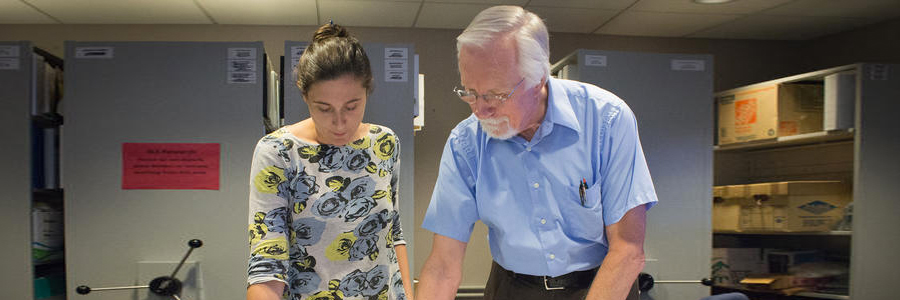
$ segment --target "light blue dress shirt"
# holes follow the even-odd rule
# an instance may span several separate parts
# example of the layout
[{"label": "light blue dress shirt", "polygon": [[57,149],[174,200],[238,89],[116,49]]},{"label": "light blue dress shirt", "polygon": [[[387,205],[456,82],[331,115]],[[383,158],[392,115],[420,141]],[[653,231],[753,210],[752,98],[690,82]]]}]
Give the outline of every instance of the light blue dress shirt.
[{"label": "light blue dress shirt", "polygon": [[[598,267],[609,250],[603,227],[617,222],[632,208],[646,203],[648,209],[658,201],[640,143],[634,114],[622,100],[610,92],[589,84],[550,78],[548,82],[549,101],[545,117],[531,141],[516,136],[507,140],[492,139],[483,130],[474,115],[462,121],[452,130],[443,151],[437,182],[422,226],[432,232],[467,243],[475,222],[481,220],[489,229],[489,242],[493,259],[506,269],[525,274],[554,276]],[[580,199],[578,187],[583,178],[588,184],[584,206]]]}]

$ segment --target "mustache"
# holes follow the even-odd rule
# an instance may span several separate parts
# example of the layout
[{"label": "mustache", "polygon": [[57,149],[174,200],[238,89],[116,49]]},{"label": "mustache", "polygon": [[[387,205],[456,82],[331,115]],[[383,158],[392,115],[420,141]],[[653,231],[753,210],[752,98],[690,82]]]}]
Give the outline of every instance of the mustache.
[{"label": "mustache", "polygon": [[500,117],[498,118],[478,119],[481,124],[488,126],[496,126],[509,121],[509,117]]}]

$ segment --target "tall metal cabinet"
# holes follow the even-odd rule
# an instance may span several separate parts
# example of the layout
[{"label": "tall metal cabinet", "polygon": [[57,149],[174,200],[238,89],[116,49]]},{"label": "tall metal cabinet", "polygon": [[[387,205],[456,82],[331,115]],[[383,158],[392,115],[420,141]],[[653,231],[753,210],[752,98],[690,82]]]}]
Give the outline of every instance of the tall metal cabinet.
[{"label": "tall metal cabinet", "polygon": [[62,197],[58,173],[58,142],[59,130],[62,120],[56,105],[59,99],[57,75],[61,75],[62,60],[33,46],[29,41],[14,42],[0,42],[0,128],[0,140],[0,161],[4,171],[0,173],[0,187],[4,192],[0,207],[0,218],[6,242],[0,247],[0,252],[4,253],[0,270],[0,285],[6,296],[18,299],[63,299],[64,271],[62,256],[62,229],[61,225]]},{"label": "tall metal cabinet", "polygon": [[[418,78],[415,56],[415,47],[411,44],[397,44],[365,43],[363,46],[369,59],[373,74],[374,90],[368,97],[365,115],[363,122],[378,124],[391,128],[399,138],[401,155],[400,205],[403,234],[406,239],[410,270],[415,274],[418,270],[413,266],[415,221],[414,214],[414,174],[415,166],[414,159],[415,147],[413,129],[413,119],[417,97],[416,82]],[[293,70],[308,42],[286,41],[282,69],[282,75],[284,124],[289,125],[305,119],[309,117],[308,109],[296,84],[296,75]]]},{"label": "tall metal cabinet", "polygon": [[[183,255],[190,239],[201,239],[204,245],[192,253],[189,264],[176,276],[184,281],[183,299],[242,299],[245,292],[249,249],[246,236],[248,187],[251,159],[256,142],[265,134],[263,105],[266,86],[263,42],[66,42],[66,131],[63,138],[64,156],[63,176],[68,187],[65,206],[67,251],[66,260],[69,300],[145,298],[148,291],[97,291],[83,296],[73,293],[77,285],[96,287],[145,285],[156,276],[169,275]],[[218,169],[212,182],[218,188],[190,189],[125,188],[124,174],[128,172],[123,161],[126,143],[211,143],[219,154]]]},{"label": "tall metal cabinet", "polygon": [[[592,50],[578,50],[552,66],[552,72],[561,77],[594,84],[618,95],[631,107],[637,118],[641,141],[660,202],[648,214],[645,248],[646,262],[644,271],[659,280],[697,280],[707,277],[709,272],[711,224],[709,220],[712,177],[713,113],[712,107],[713,59],[711,55],[649,53]],[[658,284],[641,297],[645,299],[699,299],[709,294],[709,289],[699,284]]]},{"label": "tall metal cabinet", "polygon": [[[715,232],[713,242],[715,247],[752,248],[782,248],[790,250],[818,250],[832,258],[849,259],[849,291],[807,292],[796,294],[803,299],[895,299],[893,281],[900,277],[900,272],[892,262],[900,249],[900,222],[897,198],[900,188],[894,181],[900,170],[900,161],[896,153],[900,152],[900,141],[897,137],[896,113],[900,108],[900,76],[896,76],[900,65],[876,64],[853,64],[777,79],[740,88],[752,89],[790,83],[823,83],[828,75],[845,74],[854,76],[851,100],[855,112],[848,128],[815,132],[754,142],[717,146],[715,153],[715,185],[724,185],[779,181],[808,180],[836,180],[852,184],[852,231],[810,232],[785,233],[781,232]],[[795,299],[790,297],[771,294],[759,294],[767,299]],[[726,96],[734,89],[717,93]]]}]

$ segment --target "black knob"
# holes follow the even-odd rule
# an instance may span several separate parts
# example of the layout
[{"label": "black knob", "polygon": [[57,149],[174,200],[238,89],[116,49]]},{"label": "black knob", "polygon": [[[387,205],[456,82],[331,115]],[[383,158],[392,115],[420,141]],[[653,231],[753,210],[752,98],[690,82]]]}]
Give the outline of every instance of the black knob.
[{"label": "black knob", "polygon": [[641,272],[638,277],[638,287],[641,292],[646,292],[653,288],[654,286],[654,279],[650,274]]},{"label": "black knob", "polygon": [[168,296],[180,294],[182,283],[178,279],[171,277],[165,276],[161,276],[152,280],[149,285],[149,289],[154,293],[160,296]]},{"label": "black knob", "polygon": [[191,248],[198,248],[202,246],[203,244],[203,242],[201,240],[197,239],[193,239],[189,241],[188,244]]},{"label": "black knob", "polygon": [[700,283],[706,286],[712,286],[714,282],[713,281],[711,278],[702,278]]},{"label": "black knob", "polygon": [[76,292],[83,295],[87,294],[91,292],[91,288],[87,286],[83,285],[76,287]]}]

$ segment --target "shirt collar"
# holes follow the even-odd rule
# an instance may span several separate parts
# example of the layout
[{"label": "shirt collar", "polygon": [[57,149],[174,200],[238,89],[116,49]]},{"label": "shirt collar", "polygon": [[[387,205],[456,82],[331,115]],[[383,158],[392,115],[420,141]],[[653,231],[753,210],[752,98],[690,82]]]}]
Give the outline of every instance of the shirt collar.
[{"label": "shirt collar", "polygon": [[544,123],[550,122],[562,125],[571,128],[577,132],[581,132],[581,127],[576,117],[571,103],[567,94],[567,90],[562,86],[562,82],[554,78],[548,78],[548,105]]}]

